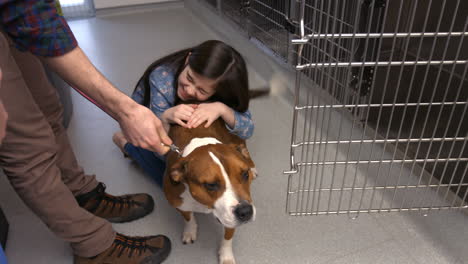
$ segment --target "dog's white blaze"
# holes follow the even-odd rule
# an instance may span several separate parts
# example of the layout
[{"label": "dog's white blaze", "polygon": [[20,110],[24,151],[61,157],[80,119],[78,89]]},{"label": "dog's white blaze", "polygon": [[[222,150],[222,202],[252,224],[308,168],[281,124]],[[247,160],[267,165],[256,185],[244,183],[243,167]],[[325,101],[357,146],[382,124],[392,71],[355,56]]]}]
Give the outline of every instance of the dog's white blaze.
[{"label": "dog's white blaze", "polygon": [[218,198],[214,205],[214,209],[213,213],[221,222],[225,227],[233,228],[237,226],[237,222],[233,212],[234,207],[239,204],[239,202],[233,190],[231,183],[224,167],[218,158],[210,151],[209,154],[217,165],[219,166],[222,174],[225,181],[226,189],[220,198]]},{"label": "dog's white blaze", "polygon": [[193,138],[187,146],[186,145],[182,154],[182,157],[186,157],[187,156],[193,151],[197,148],[203,146],[211,144],[220,144],[221,142],[215,138],[211,137],[207,137],[203,138]]}]

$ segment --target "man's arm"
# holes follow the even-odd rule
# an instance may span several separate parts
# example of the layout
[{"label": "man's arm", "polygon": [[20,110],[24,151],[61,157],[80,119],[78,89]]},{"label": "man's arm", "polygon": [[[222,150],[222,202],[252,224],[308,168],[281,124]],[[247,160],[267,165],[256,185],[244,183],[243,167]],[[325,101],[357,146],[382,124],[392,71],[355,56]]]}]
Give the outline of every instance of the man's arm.
[{"label": "man's arm", "polygon": [[119,122],[124,134],[129,142],[136,146],[155,151],[161,154],[167,152],[168,148],[161,145],[161,142],[168,144],[172,143],[162,125],[162,122],[147,108],[138,104],[113,86],[94,66],[80,48],[76,47],[75,49],[61,56],[49,57],[41,57],[43,61],[66,81],[75,88],[81,91],[94,100],[107,111],[106,112]]},{"label": "man's arm", "polygon": [[38,56],[63,78],[67,82],[75,88],[89,96],[101,106],[114,118],[118,121],[125,135],[130,143],[162,154],[168,151],[167,147],[161,146],[161,141],[167,144],[172,143],[162,126],[161,121],[148,109],[137,104],[113,86],[92,64],[79,47],[73,34],[64,18],[58,14],[54,1],[38,0],[34,1],[18,0],[0,0],[0,26],[10,37],[14,42],[17,48],[23,51],[28,51]]}]

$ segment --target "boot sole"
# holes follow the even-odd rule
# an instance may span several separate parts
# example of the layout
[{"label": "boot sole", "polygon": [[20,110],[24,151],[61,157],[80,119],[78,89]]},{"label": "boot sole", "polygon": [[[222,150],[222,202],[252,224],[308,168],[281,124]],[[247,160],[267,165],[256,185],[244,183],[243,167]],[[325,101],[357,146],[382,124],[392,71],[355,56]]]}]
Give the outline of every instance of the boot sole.
[{"label": "boot sole", "polygon": [[151,256],[139,263],[140,264],[159,264],[165,261],[170,254],[172,249],[171,246],[171,244],[170,239],[164,236],[164,245],[165,245],[159,254]]}]

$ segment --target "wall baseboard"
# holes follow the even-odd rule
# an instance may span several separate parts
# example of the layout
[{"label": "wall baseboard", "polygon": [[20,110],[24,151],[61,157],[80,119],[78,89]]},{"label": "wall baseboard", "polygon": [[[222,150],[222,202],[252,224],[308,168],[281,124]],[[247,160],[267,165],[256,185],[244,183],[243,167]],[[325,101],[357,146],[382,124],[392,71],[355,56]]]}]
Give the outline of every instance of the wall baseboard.
[{"label": "wall baseboard", "polygon": [[94,4],[96,9],[110,8],[126,6],[142,5],[147,4],[161,3],[174,1],[176,0],[130,0],[132,1],[126,0],[94,0]]}]

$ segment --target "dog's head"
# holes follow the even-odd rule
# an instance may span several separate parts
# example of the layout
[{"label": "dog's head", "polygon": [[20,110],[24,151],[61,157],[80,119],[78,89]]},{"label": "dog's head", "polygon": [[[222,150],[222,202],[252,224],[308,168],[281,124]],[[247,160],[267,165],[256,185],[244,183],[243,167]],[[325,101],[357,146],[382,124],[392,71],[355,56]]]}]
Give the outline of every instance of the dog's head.
[{"label": "dog's head", "polygon": [[182,183],[188,188],[191,195],[195,200],[213,210],[214,216],[226,227],[232,228],[255,219],[255,209],[250,192],[250,186],[252,181],[256,176],[255,166],[245,145],[225,144],[209,144],[198,147],[174,163],[169,169],[169,176],[173,184],[178,184]]}]

